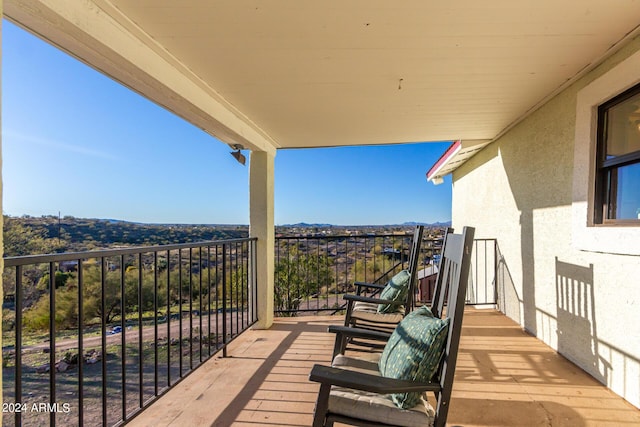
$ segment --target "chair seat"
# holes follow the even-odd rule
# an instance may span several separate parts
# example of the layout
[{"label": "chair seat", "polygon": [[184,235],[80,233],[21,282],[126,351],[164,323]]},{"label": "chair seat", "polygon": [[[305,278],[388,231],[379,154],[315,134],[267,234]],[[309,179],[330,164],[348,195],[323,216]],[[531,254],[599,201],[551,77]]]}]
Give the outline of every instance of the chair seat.
[{"label": "chair seat", "polygon": [[357,301],[354,305],[351,315],[352,320],[376,323],[383,323],[393,325],[394,328],[404,317],[405,311],[404,305],[399,305],[396,311],[392,313],[378,313],[378,304],[366,302]]},{"label": "chair seat", "polygon": [[[375,422],[408,427],[418,427],[433,426],[435,412],[431,405],[423,398],[418,405],[410,409],[402,409],[397,407],[389,396],[368,392],[333,386],[329,396],[329,413]],[[372,354],[365,359],[339,355],[333,361],[332,366],[344,369],[379,375],[377,360],[380,358],[380,354]]]}]

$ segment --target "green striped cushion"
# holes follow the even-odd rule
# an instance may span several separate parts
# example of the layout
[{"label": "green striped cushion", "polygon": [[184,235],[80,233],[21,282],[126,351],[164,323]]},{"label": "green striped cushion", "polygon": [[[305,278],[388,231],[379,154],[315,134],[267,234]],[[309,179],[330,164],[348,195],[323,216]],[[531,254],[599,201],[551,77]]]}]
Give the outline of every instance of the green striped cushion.
[{"label": "green striped cushion", "polygon": [[[379,369],[382,376],[391,378],[427,382],[431,380],[438,367],[447,337],[449,319],[441,319],[434,317],[428,307],[423,306],[408,314],[399,324],[391,336],[384,349],[379,362]],[[419,403],[422,393],[414,392],[412,393],[400,393],[391,395],[393,401],[398,407],[406,409],[412,408]]]},{"label": "green striped cushion", "polygon": [[391,278],[387,283],[380,295],[381,299],[396,301],[398,304],[378,304],[378,313],[391,313],[397,311],[399,305],[403,305],[405,303],[407,296],[410,278],[410,273],[406,270],[402,270]]}]

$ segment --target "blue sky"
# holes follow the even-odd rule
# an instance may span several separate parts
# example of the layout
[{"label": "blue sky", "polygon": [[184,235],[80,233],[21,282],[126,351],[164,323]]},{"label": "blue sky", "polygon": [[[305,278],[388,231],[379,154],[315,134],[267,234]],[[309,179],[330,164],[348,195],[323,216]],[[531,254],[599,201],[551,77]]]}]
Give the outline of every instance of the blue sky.
[{"label": "blue sky", "polygon": [[[3,212],[9,215],[70,215],[78,217],[109,218],[152,223],[200,223],[248,224],[248,167],[241,166],[229,155],[230,147],[10,23],[2,21],[2,112]],[[426,181],[425,173],[446,149],[449,143],[402,144],[404,145],[285,150],[278,150],[275,160],[275,224],[304,222],[352,225],[447,221],[451,216],[451,180],[437,187]]]}]

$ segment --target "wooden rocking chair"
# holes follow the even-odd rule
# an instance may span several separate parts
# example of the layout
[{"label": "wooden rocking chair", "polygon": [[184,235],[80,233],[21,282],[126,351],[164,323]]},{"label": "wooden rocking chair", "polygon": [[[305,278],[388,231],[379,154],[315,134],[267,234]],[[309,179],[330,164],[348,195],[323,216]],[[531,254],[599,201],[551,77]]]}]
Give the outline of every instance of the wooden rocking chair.
[{"label": "wooden rocking chair", "polygon": [[[427,307],[422,307],[406,317],[398,325],[390,337],[382,353],[368,358],[357,358],[338,354],[334,359],[331,367],[315,365],[310,374],[310,380],[321,384],[317,400],[313,427],[332,426],[335,421],[358,426],[445,426],[451,394],[459,344],[474,232],[474,228],[464,227],[462,234],[448,234],[439,273],[442,277],[443,292],[448,290],[448,302],[445,319],[434,316]],[[361,335],[368,333],[368,339],[376,339],[380,332],[351,328],[352,332]],[[425,392],[433,392],[437,401],[434,409],[425,398]]]},{"label": "wooden rocking chair", "polygon": [[[386,285],[357,282],[355,284],[357,290],[356,294],[350,294],[344,295],[347,305],[344,326],[356,327],[392,332],[396,325],[413,309],[415,289],[417,279],[421,245],[424,227],[417,226],[414,233],[409,258],[408,268],[395,275]],[[363,288],[374,289],[380,291],[380,296],[368,297],[361,295]]]},{"label": "wooden rocking chair", "polygon": [[[336,344],[334,348],[334,356],[345,353],[348,344],[353,344],[353,348],[358,351],[380,351],[400,320],[407,314],[404,310],[399,314],[394,314],[395,318],[382,315],[376,322],[372,323],[376,319],[372,302],[363,302],[363,298],[351,295],[344,298],[356,303],[352,307],[365,307],[364,309],[356,310],[355,315],[348,310],[345,319],[345,326],[331,326],[328,331],[336,334]],[[441,317],[446,298],[446,290],[442,292],[443,275],[438,275],[436,281],[430,308],[435,317]],[[347,334],[342,333],[346,327],[355,327],[380,331],[374,339],[370,339],[370,334],[365,332],[362,336],[356,331],[351,331]],[[421,240],[422,230],[416,229],[414,237],[414,247],[411,253],[419,253],[420,245],[415,245],[416,239]],[[445,253],[447,236],[453,232],[453,228],[447,228],[443,241],[441,254]],[[415,261],[414,271],[418,271],[419,263],[412,259],[408,266],[412,266]],[[415,281],[410,292],[415,294]],[[414,305],[414,301],[412,297],[407,303]],[[442,268],[442,257],[437,268]],[[374,285],[381,288],[383,285]],[[417,278],[417,274],[412,280]],[[375,300],[364,299],[369,301]]]}]

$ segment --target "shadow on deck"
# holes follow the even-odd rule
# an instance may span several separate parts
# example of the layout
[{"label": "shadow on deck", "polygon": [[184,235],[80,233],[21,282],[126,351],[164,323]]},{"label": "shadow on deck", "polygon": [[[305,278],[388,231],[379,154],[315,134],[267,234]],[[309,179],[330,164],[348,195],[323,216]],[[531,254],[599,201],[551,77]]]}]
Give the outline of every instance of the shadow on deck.
[{"label": "shadow on deck", "polygon": [[[613,393],[579,368],[536,339],[528,335],[515,323],[497,311],[468,308],[465,315],[460,351],[448,423],[453,426],[603,426],[640,425],[640,411]],[[311,424],[318,385],[308,381],[308,374],[314,363],[329,363],[334,339],[326,330],[328,325],[342,323],[339,316],[307,316],[294,318],[279,318],[270,330],[254,330],[246,332],[229,347],[229,358],[213,358],[130,422],[130,426],[306,426]]]}]

